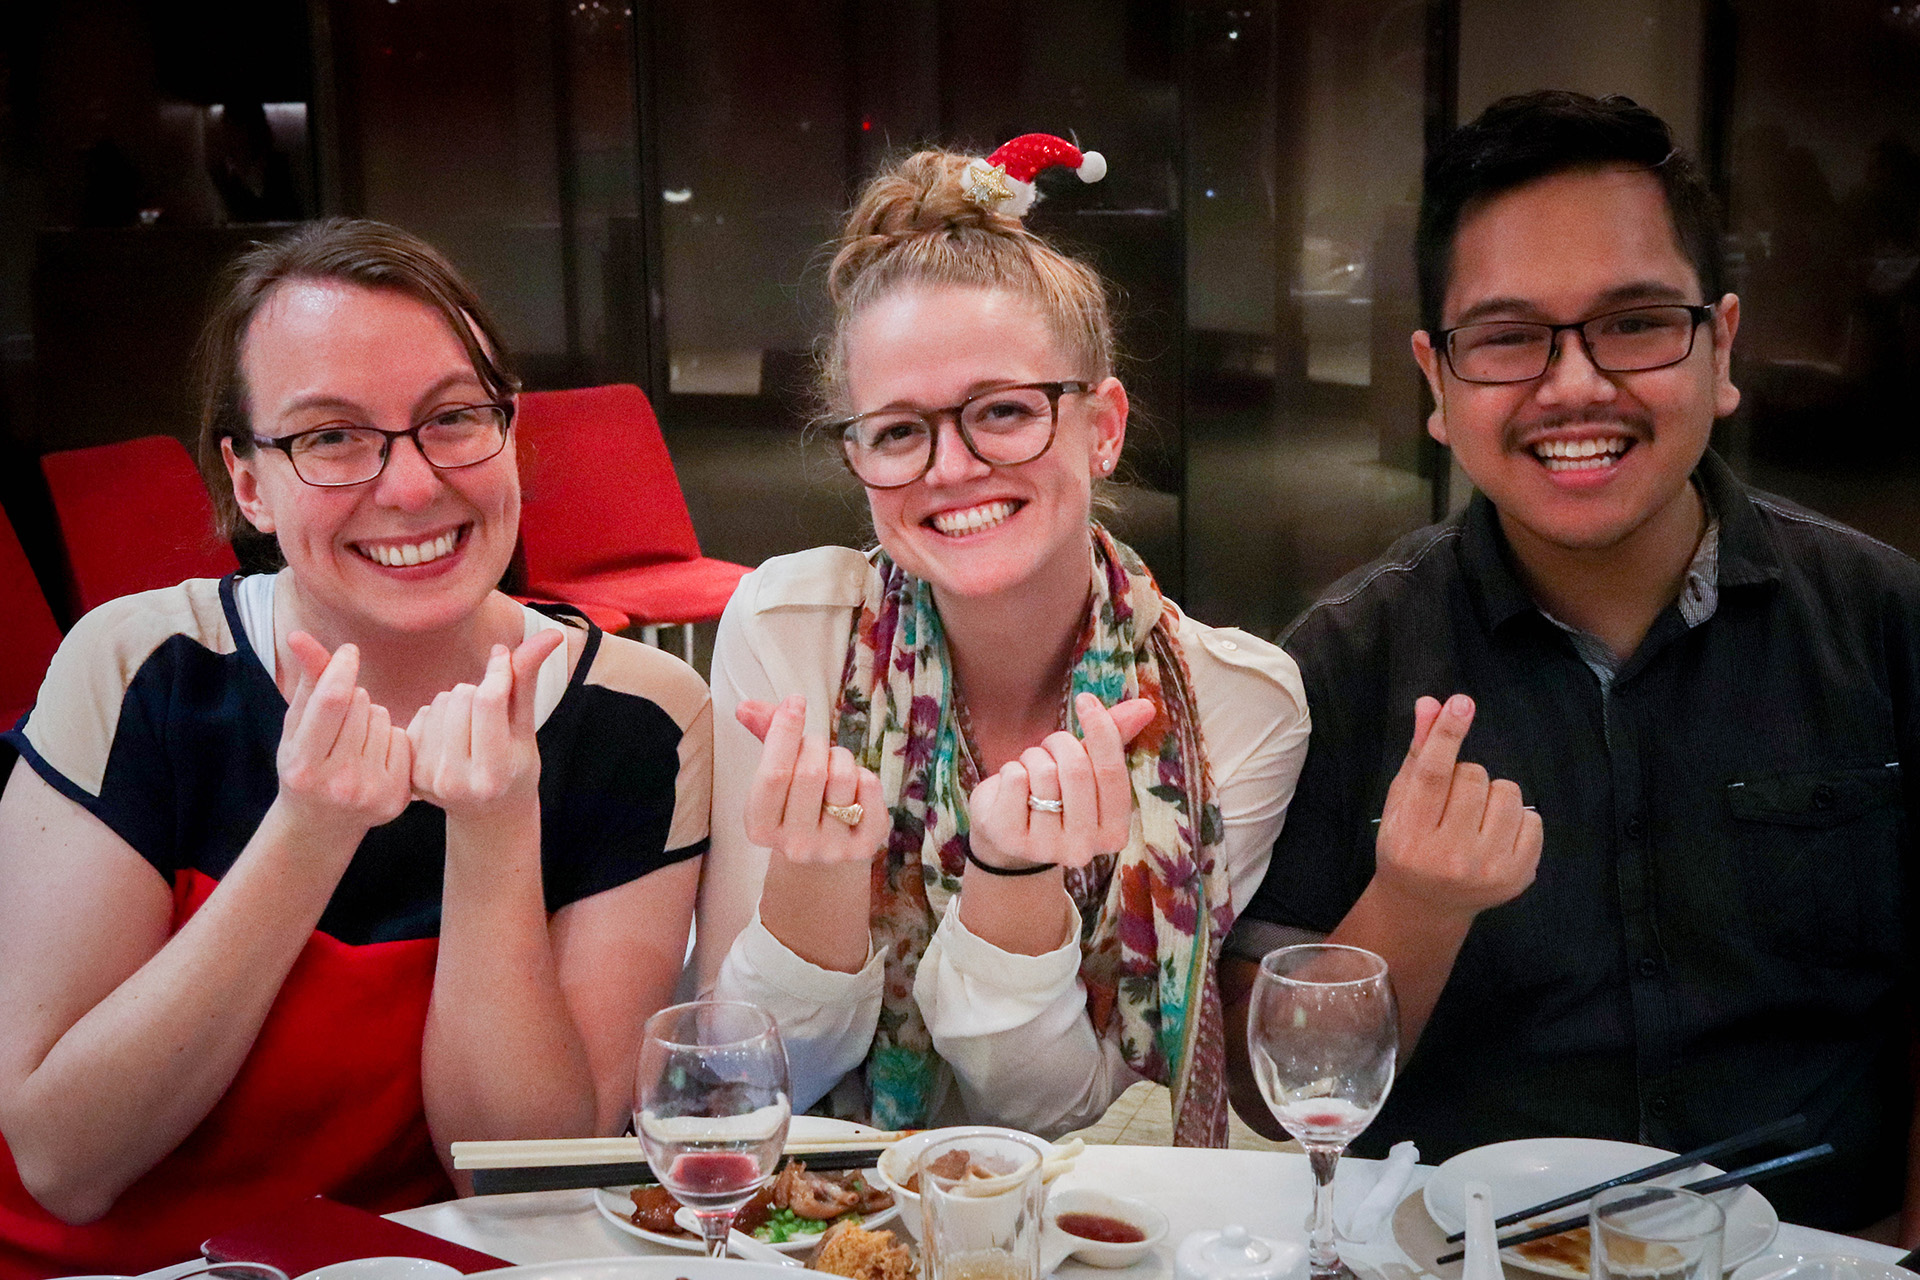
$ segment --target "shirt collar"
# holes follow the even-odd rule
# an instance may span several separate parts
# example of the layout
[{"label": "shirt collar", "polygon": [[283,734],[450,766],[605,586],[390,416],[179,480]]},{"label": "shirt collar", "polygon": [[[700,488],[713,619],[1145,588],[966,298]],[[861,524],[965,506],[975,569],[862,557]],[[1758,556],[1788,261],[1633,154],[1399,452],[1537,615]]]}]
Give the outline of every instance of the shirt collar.
[{"label": "shirt collar", "polygon": [[[1771,534],[1758,516],[1744,486],[1716,454],[1708,450],[1693,474],[1712,519],[1717,522],[1718,589],[1775,581],[1781,574],[1779,557]],[[1484,626],[1490,633],[1518,616],[1540,612],[1518,575],[1494,506],[1476,489],[1461,517],[1462,531],[1459,553]],[[1693,570],[1702,568],[1697,547]]]},{"label": "shirt collar", "polygon": [[1720,522],[1719,565],[1718,584],[1721,589],[1778,581],[1782,576],[1782,563],[1774,537],[1756,510],[1747,489],[1718,455],[1709,449],[1693,475]]}]

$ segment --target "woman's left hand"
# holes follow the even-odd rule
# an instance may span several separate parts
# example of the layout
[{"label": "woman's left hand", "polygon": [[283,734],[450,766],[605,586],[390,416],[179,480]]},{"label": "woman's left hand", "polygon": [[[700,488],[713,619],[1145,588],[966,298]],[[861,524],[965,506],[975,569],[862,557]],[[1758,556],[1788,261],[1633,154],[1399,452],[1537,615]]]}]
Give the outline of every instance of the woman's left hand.
[{"label": "woman's left hand", "polygon": [[[978,784],[969,798],[971,848],[976,858],[991,866],[1010,868],[1035,863],[1082,867],[1098,854],[1117,852],[1128,840],[1134,804],[1125,748],[1156,715],[1153,702],[1134,698],[1108,709],[1091,693],[1084,693],[1075,701],[1084,737],[1061,730]],[[1029,799],[1060,806],[1058,812],[1033,807]]]},{"label": "woman's left hand", "polygon": [[545,628],[510,652],[505,645],[495,645],[480,685],[460,684],[435,696],[432,703],[418,711],[406,729],[413,753],[413,789],[418,796],[446,810],[450,816],[481,816],[505,806],[537,799],[540,765],[534,729],[534,696],[540,664],[566,639],[561,632]]}]

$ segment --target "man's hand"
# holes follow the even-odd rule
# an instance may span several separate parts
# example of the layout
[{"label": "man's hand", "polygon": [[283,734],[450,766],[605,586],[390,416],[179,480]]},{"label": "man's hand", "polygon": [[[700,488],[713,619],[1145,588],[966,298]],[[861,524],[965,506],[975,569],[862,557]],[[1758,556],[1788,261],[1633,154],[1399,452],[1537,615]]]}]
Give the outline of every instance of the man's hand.
[{"label": "man's hand", "polygon": [[1407,756],[1389,789],[1377,837],[1375,882],[1379,887],[1431,909],[1470,918],[1482,910],[1514,899],[1533,882],[1542,846],[1542,821],[1537,813],[1524,807],[1519,786],[1506,778],[1491,780],[1484,766],[1456,759],[1475,715],[1473,700],[1457,693],[1443,706],[1433,697],[1420,697],[1415,706],[1415,730]]}]

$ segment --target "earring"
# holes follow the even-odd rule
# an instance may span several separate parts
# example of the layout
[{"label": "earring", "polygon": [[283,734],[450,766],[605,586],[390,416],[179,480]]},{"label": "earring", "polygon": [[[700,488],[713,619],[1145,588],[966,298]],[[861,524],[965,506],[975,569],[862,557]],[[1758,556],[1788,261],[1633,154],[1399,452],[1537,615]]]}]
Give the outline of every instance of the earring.
[{"label": "earring", "polygon": [[1110,459],[1102,459],[1100,466],[1100,471],[1104,474],[1111,472],[1113,468],[1113,461]]}]

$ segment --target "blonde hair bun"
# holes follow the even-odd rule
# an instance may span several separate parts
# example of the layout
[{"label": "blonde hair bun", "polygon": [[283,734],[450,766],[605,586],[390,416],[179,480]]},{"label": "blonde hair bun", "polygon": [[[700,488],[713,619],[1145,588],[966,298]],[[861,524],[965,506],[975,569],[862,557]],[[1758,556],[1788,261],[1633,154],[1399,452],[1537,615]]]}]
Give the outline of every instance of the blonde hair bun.
[{"label": "blonde hair bun", "polygon": [[1114,355],[1106,285],[1091,267],[1054,247],[997,204],[991,208],[969,193],[969,168],[978,158],[946,150],[927,150],[909,155],[868,182],[844,221],[827,274],[827,286],[834,313],[832,338],[821,354],[820,391],[825,416],[845,412],[846,333],[852,316],[880,297],[905,287],[958,287],[1005,291],[1028,298],[1044,313],[1065,354],[1075,362],[1072,375],[1096,382],[1111,374]]}]

